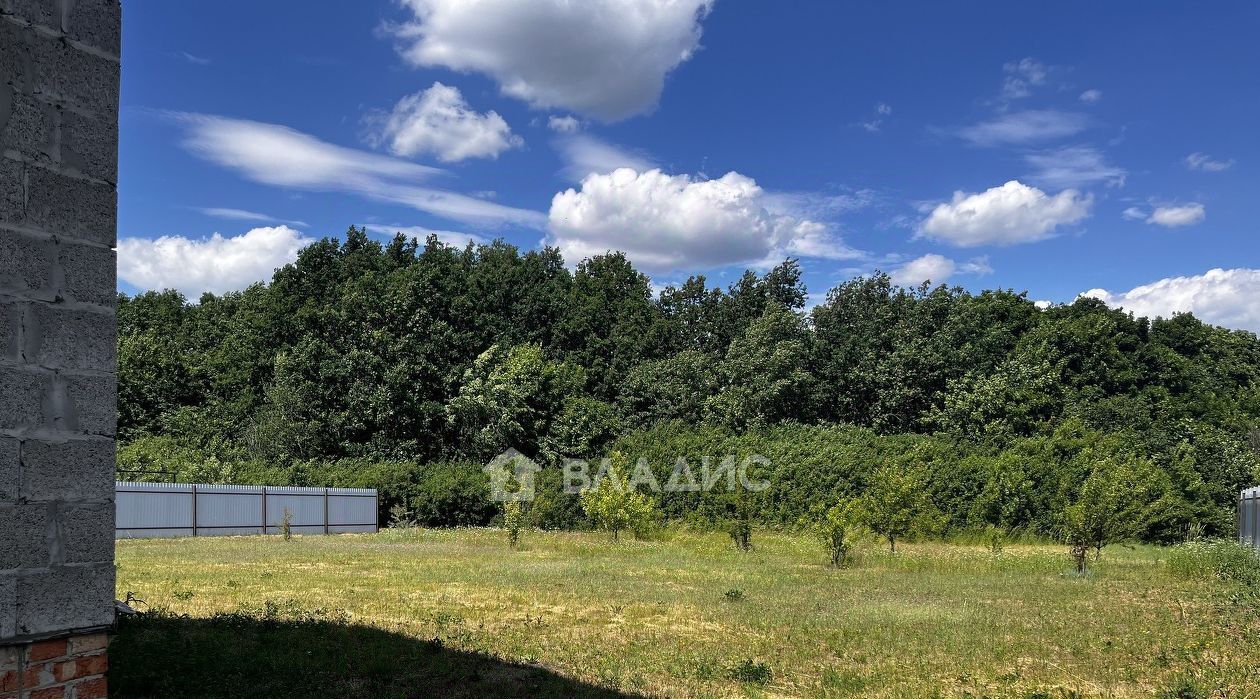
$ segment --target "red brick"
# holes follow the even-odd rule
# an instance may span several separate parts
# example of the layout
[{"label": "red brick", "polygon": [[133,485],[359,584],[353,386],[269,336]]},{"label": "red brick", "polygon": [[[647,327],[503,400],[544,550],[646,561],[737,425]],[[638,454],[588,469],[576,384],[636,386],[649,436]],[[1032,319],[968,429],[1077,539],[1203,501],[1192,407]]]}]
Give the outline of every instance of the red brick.
[{"label": "red brick", "polygon": [[99,633],[75,637],[70,640],[70,653],[74,655],[78,655],[106,648],[109,643],[109,636],[104,633]]},{"label": "red brick", "polygon": [[29,647],[26,659],[28,663],[38,662],[55,658],[63,657],[67,654],[68,644],[65,638],[40,641],[36,642]]},{"label": "red brick", "polygon": [[46,686],[58,681],[55,675],[55,664],[50,663],[48,664],[40,664],[28,665],[23,672],[22,681],[22,687],[28,689]]},{"label": "red brick", "polygon": [[103,653],[78,658],[73,661],[75,666],[73,676],[66,679],[74,679],[104,674],[108,668],[107,656]]},{"label": "red brick", "polygon": [[15,670],[8,670],[0,673],[0,693],[10,692],[17,689],[18,672]]},{"label": "red brick", "polygon": [[66,695],[64,686],[55,686],[34,691],[26,695],[26,699],[63,699]]},{"label": "red brick", "polygon": [[74,686],[74,699],[104,699],[108,696],[107,687],[107,682],[105,677],[97,677],[79,683]]}]

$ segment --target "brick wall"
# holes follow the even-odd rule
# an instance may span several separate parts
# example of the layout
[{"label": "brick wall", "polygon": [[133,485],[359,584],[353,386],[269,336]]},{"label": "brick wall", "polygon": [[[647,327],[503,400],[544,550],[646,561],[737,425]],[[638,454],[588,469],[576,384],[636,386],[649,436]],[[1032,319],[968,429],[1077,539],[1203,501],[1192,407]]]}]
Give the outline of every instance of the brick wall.
[{"label": "brick wall", "polygon": [[45,640],[17,646],[0,646],[0,699],[102,699],[107,696],[106,678],[108,637],[104,632]]},{"label": "brick wall", "polygon": [[31,697],[63,695],[32,688],[74,680],[78,697],[99,696],[94,688],[105,665],[103,636],[83,634],[112,624],[114,589],[113,542],[113,470],[116,415],[115,259],[120,30],[120,8],[117,0],[0,0],[0,677],[19,682]]}]

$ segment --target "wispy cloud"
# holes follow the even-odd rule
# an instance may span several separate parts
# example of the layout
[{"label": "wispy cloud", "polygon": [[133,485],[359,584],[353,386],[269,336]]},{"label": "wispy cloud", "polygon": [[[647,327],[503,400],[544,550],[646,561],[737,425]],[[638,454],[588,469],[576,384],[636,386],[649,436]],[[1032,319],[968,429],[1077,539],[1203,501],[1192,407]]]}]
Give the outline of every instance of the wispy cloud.
[{"label": "wispy cloud", "polygon": [[308,226],[305,221],[285,219],[256,212],[234,208],[208,207],[196,209],[207,216],[225,219],[236,220],[280,223],[299,228],[304,228]]},{"label": "wispy cloud", "polygon": [[1098,102],[1102,99],[1103,95],[1102,91],[1097,89],[1089,89],[1082,92],[1078,97],[1079,101],[1088,104],[1092,104]]},{"label": "wispy cloud", "polygon": [[468,243],[483,244],[490,241],[486,238],[476,234],[445,230],[438,230],[416,225],[410,226],[375,224],[367,224],[363,227],[372,232],[380,235],[392,237],[399,232],[408,238],[414,238],[422,242],[432,235],[437,237],[441,242],[457,247],[465,247]]},{"label": "wispy cloud", "polygon": [[975,145],[988,147],[1010,145],[1025,145],[1074,136],[1088,128],[1090,121],[1086,114],[1049,109],[1045,110],[1030,110],[1003,114],[993,119],[959,129],[957,135]]},{"label": "wispy cloud", "polygon": [[591,174],[605,174],[624,167],[633,169],[640,174],[657,166],[651,158],[641,153],[614,145],[592,136],[584,134],[576,134],[559,138],[555,141],[555,145],[565,163],[562,173],[566,178],[574,182],[579,182]]},{"label": "wispy cloud", "polygon": [[1147,219],[1148,223],[1170,228],[1187,226],[1196,224],[1204,220],[1206,216],[1206,210],[1203,204],[1195,203],[1181,205],[1157,206]]},{"label": "wispy cloud", "polygon": [[1220,172],[1231,168],[1235,162],[1233,159],[1227,160],[1217,160],[1204,153],[1196,152],[1186,157],[1185,161],[1187,166],[1190,170],[1194,170],[1206,172]]},{"label": "wispy cloud", "polygon": [[1126,170],[1108,162],[1103,153],[1091,146],[1072,146],[1026,154],[1025,161],[1035,170],[1026,177],[1036,185],[1058,189],[1103,183],[1109,186],[1123,186],[1127,174]]},{"label": "wispy cloud", "polygon": [[195,65],[208,65],[212,62],[211,59],[195,55],[184,51],[174,53],[173,55]]},{"label": "wispy cloud", "polygon": [[186,130],[184,146],[195,155],[234,171],[253,181],[292,189],[351,193],[375,200],[402,205],[453,220],[486,225],[512,224],[537,228],[545,227],[546,216],[540,212],[507,206],[452,191],[423,186],[419,184],[444,174],[443,170],[384,155],[331,144],[309,135],[281,125],[202,114],[178,113],[172,115]]}]

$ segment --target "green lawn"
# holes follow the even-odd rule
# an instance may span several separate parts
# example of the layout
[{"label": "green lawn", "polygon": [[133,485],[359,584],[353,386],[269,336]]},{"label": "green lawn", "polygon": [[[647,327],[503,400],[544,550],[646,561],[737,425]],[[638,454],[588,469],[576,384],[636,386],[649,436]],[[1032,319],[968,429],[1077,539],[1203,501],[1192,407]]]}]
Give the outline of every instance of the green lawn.
[{"label": "green lawn", "polygon": [[892,555],[870,549],[852,569],[830,569],[819,545],[805,537],[757,532],[753,553],[738,553],[725,535],[670,531],[659,541],[614,543],[601,534],[529,532],[520,551],[508,551],[504,532],[492,530],[414,530],[328,537],[232,537],[118,542],[118,596],[133,592],[155,611],[123,623],[111,653],[111,686],[117,696],[707,696],[1015,697],[1134,696],[1260,697],[1260,608],[1221,585],[1171,577],[1158,547],[1109,548],[1087,578],[1072,576],[1065,550],[1055,546],[1014,546],[997,555],[979,546],[907,544]]}]

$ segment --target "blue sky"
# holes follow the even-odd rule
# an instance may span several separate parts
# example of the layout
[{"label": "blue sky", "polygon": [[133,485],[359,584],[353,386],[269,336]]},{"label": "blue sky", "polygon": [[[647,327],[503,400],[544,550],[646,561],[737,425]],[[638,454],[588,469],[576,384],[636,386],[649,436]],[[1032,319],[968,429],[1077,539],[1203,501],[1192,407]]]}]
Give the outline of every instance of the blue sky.
[{"label": "blue sky", "polygon": [[1257,186],[1260,53],[1254,50],[1260,7],[1249,3],[1067,2],[1049,8],[1021,3],[859,3],[714,0],[406,0],[402,2],[225,2],[211,4],[134,2],[125,7],[120,169],[120,287],[226,291],[270,276],[303,242],[365,224],[375,233],[439,231],[448,240],[504,238],[520,246],[559,245],[571,261],[610,248],[624,249],[660,285],[700,272],[721,283],[790,255],[801,260],[810,291],[818,294],[854,275],[881,268],[899,279],[1027,290],[1033,299],[1066,303],[1085,291],[1146,315],[1191,310],[1212,322],[1260,331],[1260,252],[1253,220]]}]

